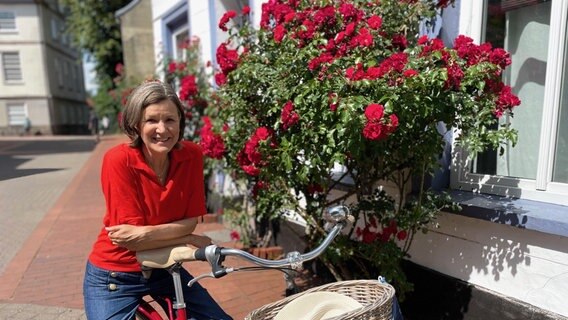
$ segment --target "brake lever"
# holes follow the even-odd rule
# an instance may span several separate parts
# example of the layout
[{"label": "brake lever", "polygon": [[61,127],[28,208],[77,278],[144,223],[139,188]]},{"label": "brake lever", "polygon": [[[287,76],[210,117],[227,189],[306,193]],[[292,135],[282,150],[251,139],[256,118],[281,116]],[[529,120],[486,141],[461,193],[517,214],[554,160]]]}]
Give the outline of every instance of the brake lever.
[{"label": "brake lever", "polygon": [[187,284],[188,288],[192,286],[199,281],[205,278],[220,278],[226,275],[235,271],[237,270],[234,268],[222,268],[222,269],[215,272],[212,272],[200,275],[190,280]]},{"label": "brake lever", "polygon": [[215,278],[215,277],[212,271],[211,273],[205,274],[203,274],[199,276],[195,277],[188,282],[187,285],[189,287],[193,286],[196,283],[202,279],[207,278]]}]

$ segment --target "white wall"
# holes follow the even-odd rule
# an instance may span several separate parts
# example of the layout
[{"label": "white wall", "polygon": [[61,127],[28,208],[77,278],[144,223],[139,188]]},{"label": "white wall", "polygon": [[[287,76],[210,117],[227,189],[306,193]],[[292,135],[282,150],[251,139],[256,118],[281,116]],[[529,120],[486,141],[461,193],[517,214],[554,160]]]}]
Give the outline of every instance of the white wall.
[{"label": "white wall", "polygon": [[[214,60],[212,53],[215,49],[211,32],[210,10],[209,1],[189,1],[190,11],[190,16],[189,23],[190,33],[191,37],[196,36],[200,39],[201,57],[203,63]],[[216,25],[218,22],[212,22]]]},{"label": "white wall", "polygon": [[41,47],[36,44],[18,44],[16,49],[14,45],[6,44],[0,44],[0,52],[6,51],[9,52],[19,52],[20,63],[23,81],[15,83],[6,83],[4,80],[3,75],[0,76],[0,92],[1,96],[6,98],[29,97],[43,97],[47,96],[47,86],[43,63],[43,56],[44,54]]},{"label": "white wall", "polygon": [[28,5],[12,5],[6,6],[0,5],[0,11],[11,11],[15,13],[16,21],[16,32],[6,32],[0,33],[0,52],[19,52],[20,64],[23,80],[21,83],[11,84],[4,83],[3,75],[0,75],[0,94],[4,97],[12,97],[31,96],[35,97],[47,95],[47,85],[45,82],[47,78],[44,71],[43,60],[44,55],[41,46],[40,23],[37,10],[34,4]]},{"label": "white wall", "polygon": [[165,13],[169,10],[182,2],[187,0],[152,0],[151,7],[152,5],[152,20],[153,28],[154,48],[156,69],[156,73],[160,75],[162,71],[162,66],[158,64],[162,62],[162,55],[164,51],[163,46],[164,39],[162,39],[162,18]]},{"label": "white wall", "polygon": [[417,233],[410,250],[411,261],[448,275],[553,312],[568,316],[568,244],[568,238],[461,216],[445,213],[441,213],[437,221],[438,229],[433,224],[427,234]]},{"label": "white wall", "polygon": [[259,28],[260,24],[262,10],[262,4],[268,2],[268,0],[249,0],[249,5],[251,9],[251,14],[252,22],[254,27]]},{"label": "white wall", "polygon": [[[41,36],[38,30],[40,30],[40,24],[38,16],[38,12],[35,4],[31,4],[13,5],[14,4],[4,5],[0,4],[0,11],[10,11],[15,13],[17,32],[4,32],[0,33],[0,37],[4,40],[9,39],[15,41],[30,41],[37,42],[41,40]],[[7,35],[11,35],[8,39]]]}]

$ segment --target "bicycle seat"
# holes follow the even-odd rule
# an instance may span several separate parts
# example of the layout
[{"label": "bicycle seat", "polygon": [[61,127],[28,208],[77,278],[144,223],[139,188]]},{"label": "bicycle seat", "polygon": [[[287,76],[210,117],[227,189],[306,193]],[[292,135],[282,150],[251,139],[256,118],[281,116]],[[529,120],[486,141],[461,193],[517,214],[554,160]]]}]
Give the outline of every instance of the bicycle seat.
[{"label": "bicycle seat", "polygon": [[196,249],[186,246],[172,246],[162,248],[147,250],[137,252],[136,255],[138,261],[142,266],[150,268],[160,268],[162,269],[170,267],[176,263],[180,263],[188,261],[195,261],[195,253]]}]

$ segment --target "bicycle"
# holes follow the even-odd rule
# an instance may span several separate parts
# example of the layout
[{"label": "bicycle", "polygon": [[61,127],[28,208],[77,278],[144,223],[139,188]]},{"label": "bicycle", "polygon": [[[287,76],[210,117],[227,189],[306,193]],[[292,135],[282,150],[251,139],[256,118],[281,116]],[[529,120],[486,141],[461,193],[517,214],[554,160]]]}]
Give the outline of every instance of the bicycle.
[{"label": "bicycle", "polygon": [[[167,269],[172,276],[175,292],[175,297],[160,297],[160,304],[169,320],[187,320],[187,312],[184,300],[180,272],[183,263],[193,261],[205,261],[210,264],[212,271],[194,278],[186,285],[191,286],[202,279],[207,278],[220,278],[234,272],[255,268],[286,270],[301,270],[303,262],[315,259],[329,246],[334,239],[354,219],[349,214],[349,209],[344,206],[337,206],[330,209],[325,216],[327,222],[325,227],[328,233],[318,247],[307,253],[291,252],[284,259],[274,260],[263,259],[242,250],[211,245],[197,249],[185,246],[179,246],[156,249],[137,252],[137,258],[141,265],[143,274],[149,278],[152,269]],[[307,290],[262,307],[252,311],[246,318],[250,320],[277,318],[279,313],[283,312],[287,305],[304,298],[311,297],[318,292],[331,292],[339,294],[358,302],[357,308],[350,310],[339,318],[332,319],[358,319],[364,316],[365,319],[391,319],[394,290],[390,285],[374,280],[356,280],[332,283]],[[148,320],[163,320],[159,311],[146,301],[142,301],[136,312],[137,319]],[[254,263],[257,267],[223,267],[224,258],[234,256]],[[286,278],[290,282],[290,273],[285,272]]]}]

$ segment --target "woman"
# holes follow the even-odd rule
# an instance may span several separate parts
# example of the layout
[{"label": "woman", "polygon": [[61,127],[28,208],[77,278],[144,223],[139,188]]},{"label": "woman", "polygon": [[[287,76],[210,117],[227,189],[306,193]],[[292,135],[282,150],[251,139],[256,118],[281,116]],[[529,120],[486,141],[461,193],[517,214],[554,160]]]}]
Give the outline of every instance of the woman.
[{"label": "woman", "polygon": [[[161,296],[166,295],[173,296],[174,292],[171,277],[167,271],[159,269],[153,271],[149,280],[144,279],[135,255],[135,251],[158,248],[177,244],[208,245],[210,239],[192,234],[197,224],[197,217],[206,213],[203,179],[203,164],[202,153],[197,144],[181,140],[185,125],[183,106],[174,91],[168,85],[155,81],[144,83],[133,91],[123,111],[123,128],[131,143],[119,145],[109,150],[104,157],[101,174],[102,189],[106,202],[106,211],[103,221],[104,225],[94,245],[87,264],[84,282],[84,296],[85,308],[88,319],[132,319],[142,297],[146,295]],[[232,319],[217,304],[202,286],[195,285],[190,288],[183,286],[189,316],[198,319]],[[193,277],[183,269],[182,282],[186,283]]]}]

